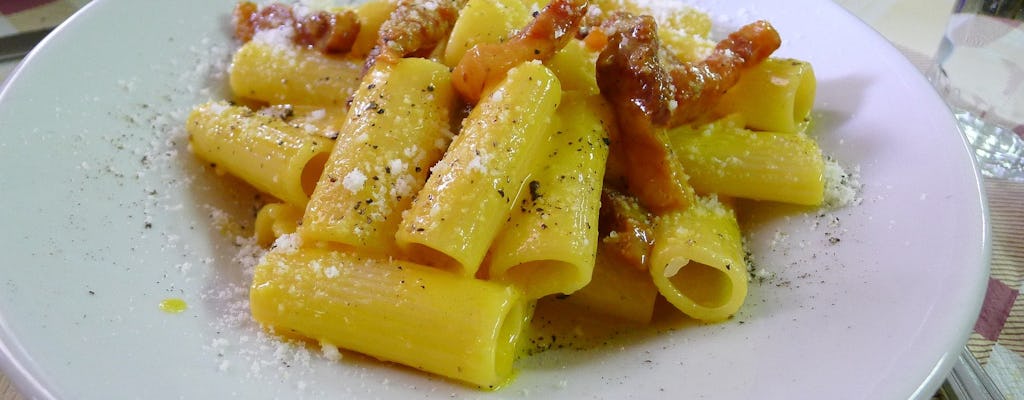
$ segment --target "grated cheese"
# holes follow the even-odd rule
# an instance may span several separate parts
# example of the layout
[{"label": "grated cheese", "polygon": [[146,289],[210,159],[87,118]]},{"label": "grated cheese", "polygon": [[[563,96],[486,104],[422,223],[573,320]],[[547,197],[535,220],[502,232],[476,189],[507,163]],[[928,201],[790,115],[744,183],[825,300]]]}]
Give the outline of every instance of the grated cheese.
[{"label": "grated cheese", "polygon": [[353,193],[360,191],[363,187],[368,177],[357,168],[347,174],[343,179],[342,183],[344,187],[348,190]]}]

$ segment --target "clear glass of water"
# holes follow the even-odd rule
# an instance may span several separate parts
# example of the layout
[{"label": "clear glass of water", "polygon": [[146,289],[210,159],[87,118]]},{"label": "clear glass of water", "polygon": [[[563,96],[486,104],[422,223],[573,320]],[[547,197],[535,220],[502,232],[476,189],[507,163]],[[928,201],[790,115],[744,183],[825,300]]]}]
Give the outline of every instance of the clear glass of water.
[{"label": "clear glass of water", "polygon": [[957,0],[936,56],[936,64],[929,73],[929,78],[948,102],[974,150],[977,162],[985,176],[1024,182],[1024,0]]}]

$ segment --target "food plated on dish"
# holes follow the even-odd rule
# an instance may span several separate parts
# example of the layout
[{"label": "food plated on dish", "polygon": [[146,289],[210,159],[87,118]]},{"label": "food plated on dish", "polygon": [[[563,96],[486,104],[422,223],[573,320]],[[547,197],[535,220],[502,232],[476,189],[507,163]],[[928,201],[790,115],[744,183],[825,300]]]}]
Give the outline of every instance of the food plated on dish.
[{"label": "food plated on dish", "polygon": [[[696,56],[679,57],[683,69],[701,64],[708,54],[746,58],[724,44],[762,19],[779,31],[781,56],[742,70],[772,67],[794,72],[791,80],[763,72],[761,83],[801,82],[814,66],[810,81],[820,87],[816,109],[787,114],[786,127],[752,128],[754,116],[735,111],[752,95],[735,96],[685,116],[691,91],[668,89],[669,97],[650,102],[619,86],[647,77],[604,44],[621,44],[623,51],[644,50],[644,18],[631,19],[626,30],[599,21],[563,45],[496,68],[489,63],[501,58],[462,44],[476,65],[453,56],[402,57],[375,50],[389,39],[364,40],[367,57],[322,56],[319,41],[287,44],[286,53],[302,67],[328,61],[348,64],[337,78],[302,83],[302,75],[244,81],[245,56],[260,62],[248,72],[276,73],[285,24],[254,32],[246,45],[234,41],[229,4],[219,11],[213,36],[200,35],[183,48],[201,65],[174,65],[191,87],[161,98],[174,105],[159,112],[143,107],[134,115],[160,115],[147,122],[157,136],[132,148],[144,171],[126,179],[120,157],[104,164],[86,153],[76,169],[83,177],[145,187],[135,215],[144,235],[134,247],[174,253],[171,274],[155,281],[164,292],[133,295],[130,313],[139,313],[138,298],[183,298],[188,305],[180,314],[154,314],[156,324],[178,324],[181,314],[198,316],[198,329],[186,329],[193,348],[216,355],[211,368],[221,375],[280,378],[276,391],[299,388],[309,396],[331,393],[331,370],[342,380],[357,379],[364,389],[402,392],[426,385],[445,393],[504,385],[501,393],[588,392],[563,375],[629,390],[626,377],[650,367],[659,390],[689,393],[663,376],[670,371],[716,375],[723,366],[786,363],[777,356],[794,338],[778,339],[779,331],[807,339],[806,324],[817,324],[831,336],[862,344],[880,339],[867,318],[849,306],[886,299],[887,277],[903,279],[905,268],[882,269],[890,262],[867,256],[866,247],[896,260],[944,237],[881,243],[863,235],[876,230],[887,238],[907,228],[891,216],[887,197],[907,200],[906,190],[876,174],[891,149],[863,149],[857,99],[834,89],[850,76],[799,41],[816,41],[807,34],[787,36],[787,19],[747,15],[723,21],[724,9],[695,12],[680,7],[669,12],[709,22],[702,35],[662,41],[665,46],[688,42]],[[812,182],[772,193],[771,185],[708,186],[746,152],[712,141],[724,134],[750,142],[800,138],[800,168],[787,163],[778,179],[791,179],[804,167]],[[858,174],[868,187],[858,195],[863,204],[845,208],[783,207],[770,195],[792,195],[799,204],[820,205],[824,197],[825,157],[856,167],[845,174],[848,185]],[[261,82],[293,84],[286,90],[328,87],[341,80],[346,96],[323,96],[321,105],[257,97]],[[962,338],[961,331],[922,344],[935,359],[915,360],[917,380],[929,382],[927,371],[943,366],[941,349]],[[947,190],[918,177],[915,200],[944,210],[957,197],[931,193]],[[610,331],[578,321],[580,316],[618,313],[653,325],[618,325]],[[115,82],[131,99],[160,98],[160,90],[131,75]],[[601,267],[614,284],[635,282],[636,296],[620,302],[598,286]],[[531,39],[529,25],[512,24],[491,46],[514,45]],[[973,174],[959,170],[960,213],[971,214]],[[361,357],[359,352],[453,378],[439,379]],[[552,10],[536,5],[508,18],[538,22]],[[777,393],[827,393],[827,387],[782,385]],[[923,288],[920,301],[905,306],[913,322],[923,303],[939,301]],[[757,344],[770,348],[753,359],[727,349]],[[517,352],[516,339],[531,355],[517,362],[518,378],[506,384]],[[650,253],[625,234],[646,231],[654,240]],[[928,323],[961,327],[963,315],[943,319],[925,313]],[[973,265],[983,246],[982,240],[956,256]],[[825,323],[832,314],[853,321],[844,333]],[[760,190],[753,201],[734,201],[731,190]],[[982,235],[970,216],[949,223]],[[749,376],[755,382],[784,372],[761,368]],[[886,394],[917,388],[918,384],[878,386]],[[588,309],[587,314],[548,312],[566,305]],[[363,373],[390,383],[367,388]],[[969,278],[960,299],[976,299]],[[939,286],[957,273],[940,268]],[[714,36],[711,20],[730,28]],[[939,150],[959,155],[956,141]],[[570,329],[544,331],[566,320]],[[473,85],[472,71],[489,71]],[[686,160],[685,176],[672,163]],[[700,162],[718,164],[702,174]],[[572,364],[551,375],[551,365]],[[18,76],[4,94],[17,92]],[[775,179],[770,175],[755,175],[754,182]],[[213,172],[237,174],[244,183]],[[238,155],[260,154],[259,163]],[[184,225],[172,216],[192,215]],[[898,242],[906,251],[887,253]],[[741,247],[741,224],[749,252]],[[917,140],[893,134],[891,141]]]}]

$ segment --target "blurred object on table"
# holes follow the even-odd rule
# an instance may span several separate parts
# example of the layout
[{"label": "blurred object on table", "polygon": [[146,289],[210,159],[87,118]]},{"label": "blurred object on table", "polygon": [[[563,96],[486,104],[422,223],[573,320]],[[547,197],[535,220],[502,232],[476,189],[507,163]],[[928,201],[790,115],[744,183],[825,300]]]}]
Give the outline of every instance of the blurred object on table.
[{"label": "blurred object on table", "polygon": [[[0,0],[0,37],[4,37],[22,33],[48,29],[57,26],[79,9],[85,6],[90,0]],[[0,82],[2,82],[18,64],[19,60],[7,60],[0,63]]]}]

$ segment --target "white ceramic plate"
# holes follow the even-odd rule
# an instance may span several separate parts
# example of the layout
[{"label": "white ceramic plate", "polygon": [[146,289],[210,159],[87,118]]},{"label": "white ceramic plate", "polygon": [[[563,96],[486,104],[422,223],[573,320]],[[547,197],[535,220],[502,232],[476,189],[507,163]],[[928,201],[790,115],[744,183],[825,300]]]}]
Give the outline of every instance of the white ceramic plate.
[{"label": "white ceramic plate", "polygon": [[[3,223],[0,245],[0,365],[27,397],[94,398],[174,398],[411,397],[752,398],[927,398],[940,384],[973,325],[987,282],[988,235],[978,175],[948,112],[922,76],[881,37],[831,2],[808,0],[766,3],[749,0],[706,2],[723,28],[735,27],[756,18],[770,18],[785,39],[780,54],[811,60],[820,79],[815,130],[824,148],[846,166],[860,168],[863,205],[819,215],[781,207],[751,216],[751,246],[760,266],[776,276],[753,287],[744,311],[730,322],[638,337],[600,351],[552,351],[524,361],[516,381],[499,393],[483,393],[430,376],[352,356],[337,362],[263,338],[245,316],[245,281],[234,260],[239,248],[219,231],[220,222],[245,223],[252,218],[252,193],[206,173],[186,151],[180,125],[191,105],[221,95],[223,63],[231,47],[229,17],[233,2],[96,0],[49,37],[10,78],[0,95],[0,219]],[[182,314],[162,313],[157,304],[171,297],[184,299],[190,307]]]}]

